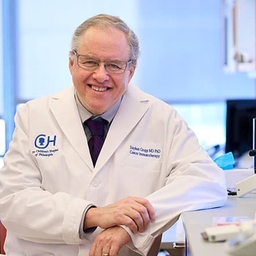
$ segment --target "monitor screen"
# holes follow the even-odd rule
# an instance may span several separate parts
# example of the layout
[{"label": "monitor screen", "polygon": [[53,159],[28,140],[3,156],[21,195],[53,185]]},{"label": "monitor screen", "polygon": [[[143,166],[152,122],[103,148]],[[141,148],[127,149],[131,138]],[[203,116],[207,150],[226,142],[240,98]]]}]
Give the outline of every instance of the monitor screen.
[{"label": "monitor screen", "polygon": [[235,159],[237,159],[247,152],[252,149],[253,145],[253,118],[256,118],[256,99],[239,99],[235,100],[227,100],[226,124],[226,139],[225,152],[232,152]]}]

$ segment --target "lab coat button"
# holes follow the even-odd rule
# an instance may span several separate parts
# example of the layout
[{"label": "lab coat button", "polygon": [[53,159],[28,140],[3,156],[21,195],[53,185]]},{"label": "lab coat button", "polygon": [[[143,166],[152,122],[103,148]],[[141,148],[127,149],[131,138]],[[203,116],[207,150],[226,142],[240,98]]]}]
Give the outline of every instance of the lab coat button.
[{"label": "lab coat button", "polygon": [[101,182],[99,179],[95,179],[92,181],[92,185],[95,187],[99,186]]}]

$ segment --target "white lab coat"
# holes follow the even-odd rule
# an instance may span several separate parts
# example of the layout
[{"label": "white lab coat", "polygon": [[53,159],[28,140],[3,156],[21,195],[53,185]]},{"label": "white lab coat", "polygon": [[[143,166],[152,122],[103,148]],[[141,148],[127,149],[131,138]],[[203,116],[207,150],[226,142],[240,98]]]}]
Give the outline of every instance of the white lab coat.
[{"label": "white lab coat", "polygon": [[146,197],[152,204],[156,213],[156,220],[150,224],[145,232],[134,235],[127,229],[133,240],[120,255],[125,256],[132,255],[127,248],[146,256],[154,239],[173,224],[181,212],[222,206],[226,200],[226,189],[223,171],[217,167],[199,145],[195,135],[172,107],[149,95],[130,84],[117,113],[112,123],[95,168],[92,163],[86,139],[75,101],[73,87],[69,87],[58,94],[31,101],[18,109],[15,119],[16,127],[10,148],[4,159],[4,166],[0,172],[0,217],[8,231],[5,250],[10,255],[50,255],[87,256],[94,237],[102,230],[98,229],[92,234],[79,239],[79,228],[84,210],[90,205],[104,206],[127,196]]}]

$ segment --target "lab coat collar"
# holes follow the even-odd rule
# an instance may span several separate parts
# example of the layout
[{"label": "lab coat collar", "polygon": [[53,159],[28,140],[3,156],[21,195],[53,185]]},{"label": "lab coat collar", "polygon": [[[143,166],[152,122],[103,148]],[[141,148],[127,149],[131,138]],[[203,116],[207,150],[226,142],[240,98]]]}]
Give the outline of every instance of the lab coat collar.
[{"label": "lab coat collar", "polygon": [[55,118],[58,123],[60,128],[63,132],[75,150],[80,156],[89,168],[93,170],[93,166],[90,155],[86,137],[80,117],[74,95],[74,87],[68,87],[58,94],[53,96],[50,103],[50,108]]},{"label": "lab coat collar", "polygon": [[50,106],[51,110],[63,132],[71,144],[86,164],[92,171],[96,172],[102,168],[122,142],[147,111],[149,107],[149,101],[148,96],[137,88],[130,84],[126,93],[125,94],[107,135],[106,139],[102,148],[95,167],[93,166],[89,150],[77,107],[74,96],[74,88],[70,87],[52,98]]},{"label": "lab coat collar", "polygon": [[147,111],[149,107],[149,100],[147,94],[143,93],[136,87],[131,84],[129,84],[127,92],[125,93],[119,108],[114,119],[113,120],[102,148],[98,159],[96,163],[95,169],[100,170],[123,141]]}]

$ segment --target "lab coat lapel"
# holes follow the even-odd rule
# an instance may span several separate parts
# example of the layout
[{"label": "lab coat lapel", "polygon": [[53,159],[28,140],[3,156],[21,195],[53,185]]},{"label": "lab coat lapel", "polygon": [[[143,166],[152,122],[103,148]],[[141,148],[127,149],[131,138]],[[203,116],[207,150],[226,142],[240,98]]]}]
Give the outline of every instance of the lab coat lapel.
[{"label": "lab coat lapel", "polygon": [[51,110],[59,125],[61,129],[73,147],[80,156],[88,166],[91,169],[93,169],[93,165],[91,159],[91,158],[87,144],[87,140],[84,132],[79,114],[75,100],[74,95],[74,91],[73,87],[66,89],[55,97],[52,98],[50,105]]},{"label": "lab coat lapel", "polygon": [[104,143],[100,154],[95,167],[97,170],[103,167],[103,166],[123,141],[126,137],[139,121],[147,111],[149,107],[148,100],[145,93],[136,93],[140,89],[135,88],[131,85],[130,89],[124,96],[118,111],[110,127],[108,134]]}]

